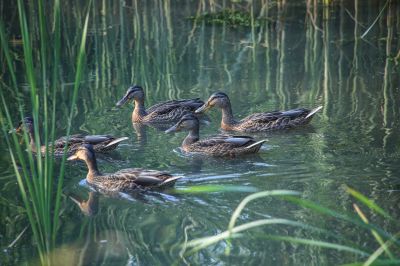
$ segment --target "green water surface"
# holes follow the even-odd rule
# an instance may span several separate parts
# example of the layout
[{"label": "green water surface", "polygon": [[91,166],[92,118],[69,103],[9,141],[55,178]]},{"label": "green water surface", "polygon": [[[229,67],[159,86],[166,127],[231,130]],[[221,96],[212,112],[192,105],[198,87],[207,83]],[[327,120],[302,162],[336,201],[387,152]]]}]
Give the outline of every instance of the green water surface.
[{"label": "green water surface", "polygon": [[[363,259],[349,253],[265,239],[264,235],[279,235],[328,241],[345,245],[350,240],[367,250],[375,250],[378,245],[368,230],[360,230],[347,223],[301,208],[279,198],[266,198],[250,203],[238,219],[237,224],[270,217],[290,219],[321,227],[340,237],[339,239],[284,225],[265,226],[245,232],[242,237],[231,241],[230,256],[224,255],[227,242],[222,241],[193,255],[184,257],[184,242],[200,237],[214,235],[226,230],[232,213],[242,199],[252,192],[277,189],[289,189],[301,192],[303,197],[339,211],[355,214],[352,205],[355,201],[345,190],[345,185],[352,187],[368,196],[395,217],[399,217],[400,181],[399,69],[394,59],[399,50],[400,6],[391,2],[378,22],[364,38],[359,38],[374,21],[384,3],[380,1],[336,1],[329,7],[318,6],[309,10],[318,26],[314,27],[305,3],[298,1],[277,2],[264,0],[253,3],[238,1],[178,1],[144,0],[140,1],[93,1],[90,17],[86,64],[71,133],[108,134],[130,138],[110,155],[98,155],[99,168],[106,173],[133,166],[161,170],[185,177],[176,183],[176,190],[113,198],[99,194],[97,215],[85,216],[68,196],[73,195],[86,200],[91,190],[85,183],[86,167],[81,162],[67,163],[64,183],[60,232],[54,252],[61,265],[257,265],[335,265]],[[323,109],[308,126],[294,130],[253,135],[268,140],[257,155],[231,159],[218,159],[184,154],[178,149],[186,133],[168,135],[152,127],[135,128],[130,121],[132,104],[117,109],[115,105],[131,84],[139,84],[145,89],[147,106],[169,99],[201,97],[205,101],[212,92],[223,91],[229,94],[235,116],[241,118],[251,113],[302,107],[311,108],[322,105]],[[12,248],[6,248],[28,224],[5,142],[0,141],[0,264],[37,263],[38,259],[29,228]],[[64,134],[72,95],[76,54],[87,3],[65,1],[62,5],[62,57],[60,93],[57,102],[57,135]],[[188,17],[233,7],[248,12],[258,19],[253,27],[210,24],[203,20],[193,20]],[[1,5],[9,36],[16,40],[20,39],[15,5]],[[7,92],[7,99],[16,109],[15,97],[26,98],[26,113],[30,111],[29,96],[23,65],[17,61],[18,83],[28,95],[17,95],[11,91]],[[200,128],[202,137],[218,133],[221,113],[214,109],[209,112],[211,123]],[[218,185],[234,188],[215,192],[191,193],[181,191],[198,185]],[[364,209],[370,219],[390,232],[392,226]],[[12,51],[22,56],[22,47],[17,41],[12,43]],[[7,86],[7,74],[2,77],[1,90],[11,90]],[[31,31],[38,36],[38,30],[31,21]],[[19,118],[15,111],[15,124]]]}]

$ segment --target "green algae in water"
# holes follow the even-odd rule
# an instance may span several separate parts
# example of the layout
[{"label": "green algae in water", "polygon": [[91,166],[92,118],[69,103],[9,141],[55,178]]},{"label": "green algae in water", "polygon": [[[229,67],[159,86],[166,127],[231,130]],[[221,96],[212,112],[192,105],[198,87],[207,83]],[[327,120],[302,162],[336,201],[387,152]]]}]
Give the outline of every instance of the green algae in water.
[{"label": "green algae in water", "polygon": [[[237,26],[250,27],[252,26],[252,17],[251,12],[226,9],[221,11],[213,13],[206,13],[202,15],[189,17],[190,20],[197,21],[203,21],[208,24],[224,25],[224,24],[235,27]],[[254,26],[256,27],[260,26],[261,19],[254,19]]]}]

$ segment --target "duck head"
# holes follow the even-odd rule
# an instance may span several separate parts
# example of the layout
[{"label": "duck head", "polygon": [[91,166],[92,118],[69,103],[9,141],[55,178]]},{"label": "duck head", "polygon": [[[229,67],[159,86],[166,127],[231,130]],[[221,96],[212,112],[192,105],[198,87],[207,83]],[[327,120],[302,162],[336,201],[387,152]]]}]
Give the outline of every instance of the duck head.
[{"label": "duck head", "polygon": [[78,160],[87,161],[93,161],[95,158],[95,153],[92,145],[90,144],[84,144],[80,146],[77,149],[74,154],[67,158],[68,161]]},{"label": "duck head", "polygon": [[31,117],[25,117],[18,125],[18,126],[15,130],[15,132],[20,134],[21,133],[24,131],[26,131],[28,133],[33,133],[34,129],[34,125],[33,118]]},{"label": "duck head", "polygon": [[125,94],[116,104],[116,106],[120,107],[130,100],[133,100],[144,101],[144,91],[142,87],[138,85],[134,85],[134,86],[129,87]]},{"label": "duck head", "polygon": [[197,117],[195,115],[191,114],[185,114],[179,121],[179,122],[167,130],[166,129],[165,133],[169,133],[176,132],[184,130],[191,130],[195,129],[199,127],[199,121]]},{"label": "duck head", "polygon": [[204,112],[209,109],[215,106],[220,108],[224,108],[228,106],[230,106],[230,102],[229,98],[225,93],[221,92],[216,92],[211,95],[205,104],[196,110],[195,113],[200,113]]}]

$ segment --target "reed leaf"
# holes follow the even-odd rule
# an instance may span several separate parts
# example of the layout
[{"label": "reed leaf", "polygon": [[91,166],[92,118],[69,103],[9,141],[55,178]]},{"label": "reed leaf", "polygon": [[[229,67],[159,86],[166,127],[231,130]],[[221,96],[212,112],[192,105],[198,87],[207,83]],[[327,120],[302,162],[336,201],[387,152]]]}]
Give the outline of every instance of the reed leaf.
[{"label": "reed leaf", "polygon": [[[385,238],[389,239],[393,236],[387,232],[375,225],[370,223],[366,224],[360,219],[332,210],[328,208],[315,203],[311,201],[290,196],[285,196],[284,199],[296,204],[305,208],[310,209],[319,213],[324,214],[337,219],[343,220],[358,226],[361,228],[368,230],[374,230],[380,234],[380,235],[385,237]],[[399,245],[400,241],[396,240],[395,244]]]},{"label": "reed leaf", "polygon": [[351,247],[343,245],[322,241],[311,239],[298,238],[285,236],[273,235],[263,235],[262,238],[264,238],[277,241],[284,241],[292,243],[301,244],[319,247],[338,250],[339,251],[344,251],[352,253],[363,256],[370,256],[367,252]]},{"label": "reed leaf", "polygon": [[180,194],[188,194],[203,193],[224,192],[254,192],[258,190],[254,187],[244,186],[224,185],[196,185],[198,186],[183,187],[177,188],[173,191]]},{"label": "reed leaf", "polygon": [[310,230],[318,232],[322,232],[326,231],[320,228],[299,222],[286,219],[276,218],[266,219],[257,220],[240,225],[232,228],[230,231],[228,230],[214,236],[200,238],[189,241],[185,246],[193,248],[187,254],[191,254],[207,247],[220,241],[228,239],[241,232],[244,231],[266,225],[280,224],[292,226]]},{"label": "reed leaf", "polygon": [[[365,215],[358,206],[359,205],[353,204],[353,206],[355,210],[360,217],[364,223],[368,224],[369,222],[366,216]],[[371,230],[371,233],[380,245],[383,246],[384,244],[384,242],[380,235],[374,230]],[[385,251],[390,258],[393,259],[395,259],[394,258],[393,254],[388,250],[390,249],[386,249]]]},{"label": "reed leaf", "polygon": [[[41,90],[37,86],[37,76],[32,55],[32,47],[30,31],[28,25],[23,0],[18,0],[18,13],[21,32],[25,71],[30,90],[30,102],[32,109],[31,113],[34,121],[34,130],[36,147],[31,147],[29,137],[26,130],[23,134],[23,140],[27,147],[27,153],[24,152],[14,131],[8,136],[8,132],[13,126],[12,116],[2,90],[0,96],[2,104],[0,111],[1,130],[5,137],[21,195],[36,244],[41,264],[46,265],[51,264],[51,257],[47,256],[54,246],[58,230],[65,163],[65,154],[61,164],[57,182],[57,189],[55,194],[53,188],[53,181],[55,177],[54,164],[55,159],[50,145],[55,138],[56,104],[57,89],[59,86],[58,70],[60,61],[61,40],[60,1],[56,0],[54,4],[54,17],[53,32],[47,33],[46,26],[48,21],[43,0],[37,2],[40,36],[40,58]],[[84,67],[85,49],[86,39],[89,20],[89,4],[81,39],[81,44],[77,56],[77,68],[69,118],[67,128],[67,136],[70,135],[72,116]],[[7,64],[14,88],[18,93],[18,86],[10,52],[4,28],[4,23],[0,21],[0,40]],[[47,52],[51,47],[53,51],[53,63],[51,71],[51,86],[48,85],[47,74]],[[40,149],[42,143],[39,132],[39,125],[42,125],[46,150],[43,158]],[[23,104],[17,97],[20,120],[24,119]],[[39,115],[42,111],[44,116],[43,123],[39,123]],[[48,106],[48,98],[52,99],[52,107]],[[49,42],[50,38],[49,34],[53,34],[53,43]]]},{"label": "reed leaf", "polygon": [[[83,70],[83,66],[85,55],[85,50],[87,34],[88,25],[90,12],[90,8],[92,1],[90,1],[87,9],[85,21],[81,38],[80,48],[78,52],[77,64],[77,68],[75,76],[73,93],[72,102],[69,115],[67,127],[67,142],[70,135],[71,123],[73,115],[74,107],[76,102],[78,91],[82,77]],[[66,154],[67,156],[66,150],[67,146],[66,145],[64,152],[62,160],[62,166],[60,170],[59,179],[57,187],[57,194],[55,206],[55,213],[58,214],[60,207],[63,180],[65,172],[65,168],[64,166],[66,159]],[[55,238],[59,220],[58,217],[54,216],[53,223],[54,223],[53,232],[53,241],[55,241]]]},{"label": "reed leaf", "polygon": [[271,196],[277,196],[290,195],[295,196],[300,195],[300,193],[295,191],[285,190],[275,190],[271,191],[265,191],[252,194],[248,196],[243,199],[235,210],[232,215],[228,226],[228,229],[231,233],[237,219],[247,204],[252,201],[261,198]]},{"label": "reed leaf", "polygon": [[346,187],[346,191],[366,206],[377,213],[388,219],[393,220],[393,218],[386,212],[371,200],[366,197],[359,192],[349,187]]},{"label": "reed leaf", "polygon": [[4,24],[2,20],[0,20],[0,42],[2,49],[1,49],[3,52],[5,56],[7,64],[9,70],[8,72],[11,76],[12,82],[14,87],[17,88],[17,82],[15,73],[13,68],[12,63],[10,52],[7,40],[7,36],[6,36]]},{"label": "reed leaf", "polygon": [[[400,232],[399,232],[396,234],[389,240],[383,244],[372,254],[370,256],[364,264],[364,266],[368,266],[375,262],[382,253],[388,250],[388,249],[395,241],[395,240],[399,238],[400,234]],[[392,258],[391,258],[392,260],[394,259]]]}]

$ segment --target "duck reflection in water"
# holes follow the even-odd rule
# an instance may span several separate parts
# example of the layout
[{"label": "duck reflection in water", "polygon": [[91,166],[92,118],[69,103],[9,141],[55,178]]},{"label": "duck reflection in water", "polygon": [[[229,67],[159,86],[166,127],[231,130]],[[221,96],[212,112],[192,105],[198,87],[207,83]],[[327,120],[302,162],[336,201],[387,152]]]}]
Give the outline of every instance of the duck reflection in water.
[{"label": "duck reflection in water", "polygon": [[98,213],[99,207],[99,193],[95,191],[91,191],[87,194],[89,194],[89,196],[87,200],[79,199],[78,197],[71,195],[69,196],[72,201],[77,204],[77,205],[80,209],[84,215],[91,217],[96,215]]},{"label": "duck reflection in water", "polygon": [[153,191],[139,191],[127,193],[108,193],[106,192],[102,193],[98,191],[88,191],[88,198],[85,200],[75,195],[69,195],[69,198],[78,206],[81,211],[85,216],[92,217],[96,216],[99,212],[100,206],[99,197],[100,199],[100,194],[110,198],[124,199],[130,201],[137,201],[144,204],[149,204],[169,202],[174,202],[178,200],[175,196]]}]

